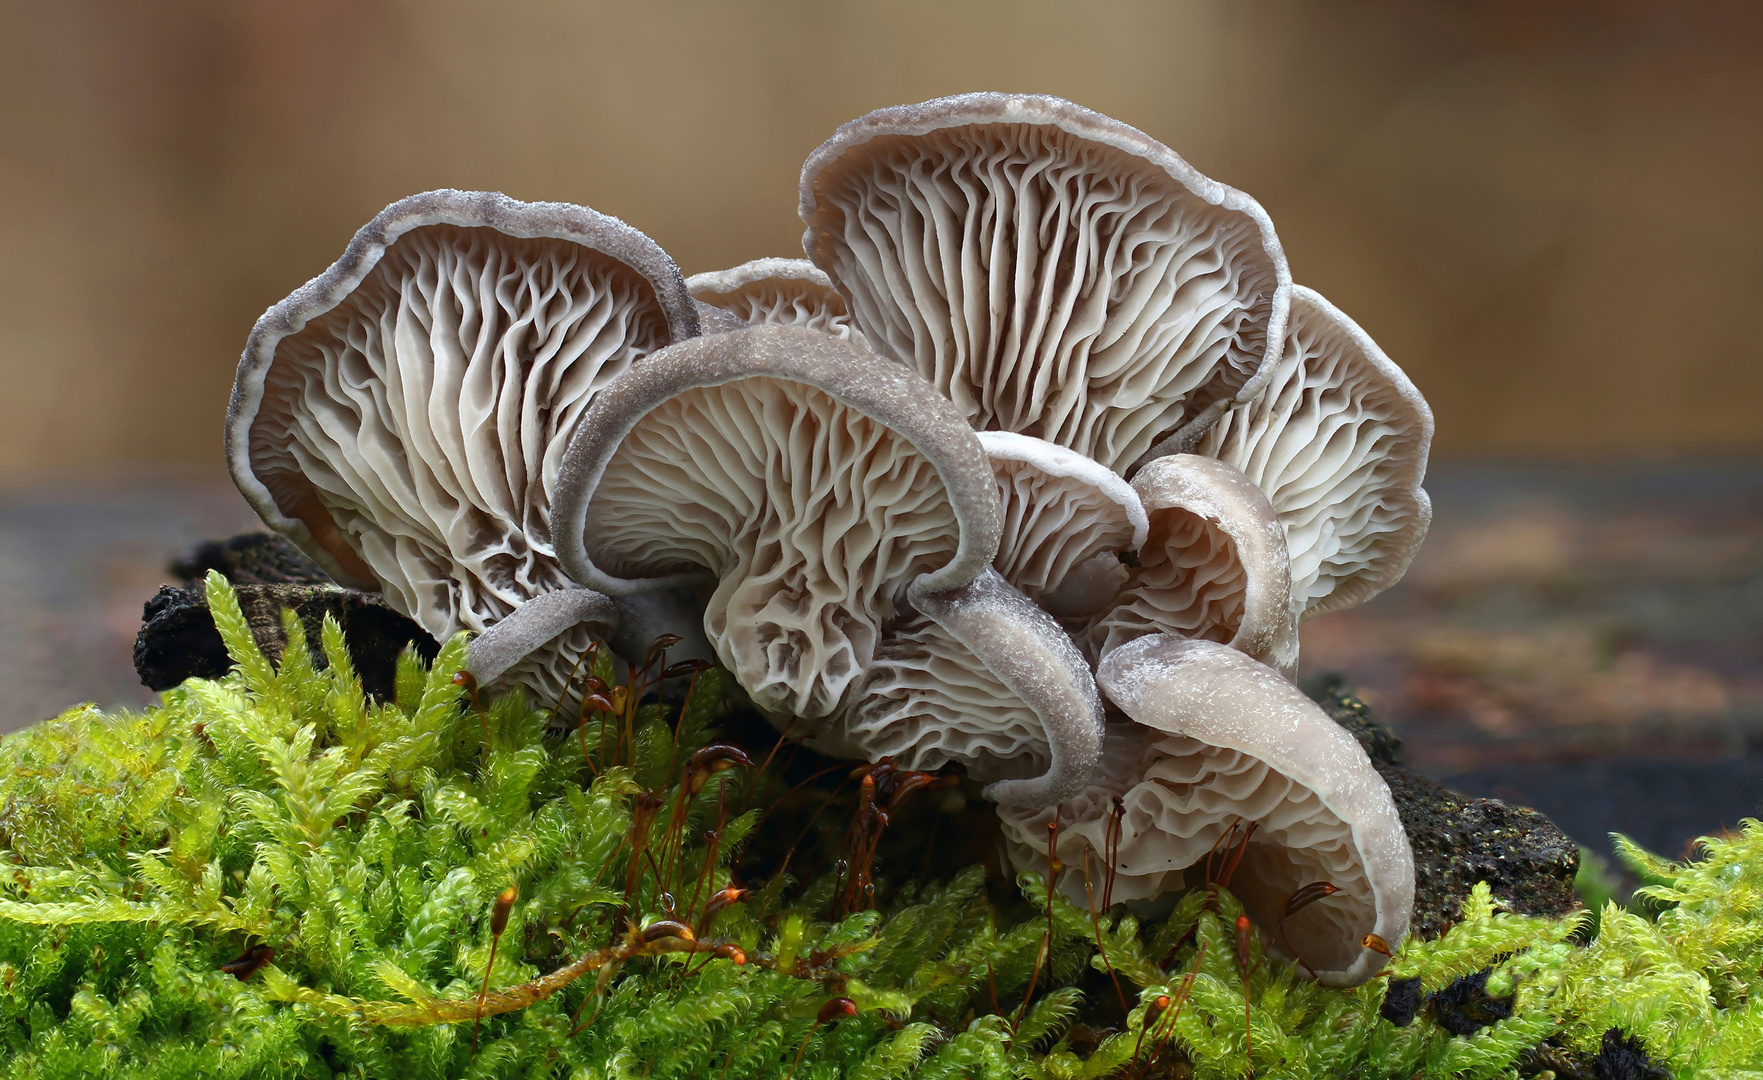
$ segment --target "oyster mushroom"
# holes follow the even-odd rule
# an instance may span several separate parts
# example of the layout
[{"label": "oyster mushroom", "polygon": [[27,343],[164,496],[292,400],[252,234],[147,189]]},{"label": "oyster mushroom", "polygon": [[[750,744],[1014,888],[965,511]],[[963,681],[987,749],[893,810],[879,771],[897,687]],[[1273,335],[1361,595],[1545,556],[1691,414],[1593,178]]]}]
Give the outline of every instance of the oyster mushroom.
[{"label": "oyster mushroom", "polygon": [[699,274],[685,280],[692,297],[702,305],[730,314],[746,325],[795,325],[821,330],[840,338],[864,342],[863,336],[852,325],[843,299],[834,289],[826,274],[805,260],[762,258],[722,271]]},{"label": "oyster mushroom", "polygon": [[506,624],[475,642],[473,668],[485,679],[506,673],[550,698],[563,694],[572,658],[611,627],[613,612],[603,597],[568,596],[529,606],[528,600],[573,587],[551,552],[551,508],[567,438],[590,400],[649,351],[698,334],[697,314],[674,263],[649,238],[615,219],[566,203],[521,203],[499,194],[442,190],[394,202],[359,231],[336,264],[266,312],[253,329],[238,368],[227,424],[227,460],[236,484],[267,524],[287,535],[345,585],[383,591],[388,602],[437,637]]},{"label": "oyster mushroom", "polygon": [[[1012,860],[1019,869],[1046,874],[1047,824],[1058,814],[1055,850],[1065,867],[1055,884],[1080,905],[1111,887],[1112,900],[1146,900],[1199,884],[1206,855],[1233,838],[1232,826],[1255,824],[1230,885],[1259,929],[1275,946],[1296,955],[1325,985],[1352,986],[1367,980],[1387,959],[1362,943],[1373,933],[1393,948],[1408,929],[1414,884],[1412,855],[1391,795],[1358,742],[1274,670],[1225,645],[1158,633],[1122,645],[1102,661],[1096,676],[1108,700],[1131,719],[1109,724],[1102,767],[1087,791],[1059,808],[1031,814],[1001,809]],[[1325,881],[1340,891],[1285,916],[1287,901],[1304,886]],[[1112,823],[1116,798],[1124,809],[1118,827]]]},{"label": "oyster mushroom", "polygon": [[1355,605],[1399,581],[1426,533],[1431,517],[1430,500],[1422,486],[1434,418],[1423,397],[1404,374],[1359,327],[1312,289],[1295,288],[1286,350],[1260,397],[1226,416],[1195,446],[1195,452],[1233,465],[1266,493],[1283,526],[1290,555],[1293,597],[1303,618]]},{"label": "oyster mushroom", "polygon": [[805,161],[799,192],[805,251],[834,283],[871,346],[910,365],[946,395],[976,429],[1022,432],[1074,449],[1122,473],[1153,448],[1184,448],[1226,409],[1253,396],[1283,343],[1291,283],[1285,259],[1265,211],[1249,196],[1206,178],[1166,147],[1129,126],[1055,97],[980,92],[881,110],[843,126]]},{"label": "oyster mushroom", "polygon": [[1098,655],[1105,656],[1131,639],[1158,631],[1221,641],[1291,676],[1298,660],[1297,618],[1291,600],[1290,565],[1281,520],[1263,492],[1243,474],[1224,462],[1187,453],[1157,458],[1134,475],[1133,487],[1140,497],[1150,520],[1149,537],[1138,553],[1138,564],[1113,608],[1090,628],[1090,637]]},{"label": "oyster mushroom", "polygon": [[980,442],[946,400],[904,368],[853,344],[804,327],[764,326],[699,338],[655,353],[595,399],[575,431],[565,462],[553,520],[559,561],[577,583],[615,597],[692,584],[711,589],[703,624],[716,653],[759,707],[788,729],[806,735],[847,706],[889,624],[908,609],[936,623],[1033,710],[1050,758],[1044,774],[994,785],[993,797],[1021,805],[1050,805],[1084,788],[1100,747],[1101,706],[1086,663],[1055,621],[990,568],[1001,528],[996,484]]},{"label": "oyster mushroom", "polygon": [[1052,614],[1063,619],[1080,618],[1110,605],[1126,579],[1121,554],[1139,550],[1147,541],[1148,519],[1138,493],[1116,474],[1087,457],[1032,436],[1006,432],[982,432],[978,434],[999,483],[1004,511],[1004,528],[994,566],[1010,582]]},{"label": "oyster mushroom", "polygon": [[[1037,713],[942,625],[922,614],[911,614],[881,642],[849,709],[832,719],[816,745],[830,753],[873,760],[888,756],[907,768],[933,770],[957,761],[982,781],[1037,774],[1048,766],[1049,750]],[[1127,575],[1119,555],[1139,548],[1146,535],[1146,516],[1131,485],[1085,456],[1029,436],[1004,432],[979,432],[1000,491],[1003,527],[993,569],[1006,581],[1070,629],[1112,604]]]}]

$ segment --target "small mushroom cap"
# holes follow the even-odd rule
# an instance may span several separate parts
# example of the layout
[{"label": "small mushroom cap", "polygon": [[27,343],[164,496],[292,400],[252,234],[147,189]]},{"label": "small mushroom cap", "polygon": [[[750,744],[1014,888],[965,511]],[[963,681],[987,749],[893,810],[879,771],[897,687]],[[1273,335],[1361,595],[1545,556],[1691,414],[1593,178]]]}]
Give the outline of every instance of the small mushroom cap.
[{"label": "small mushroom cap", "polygon": [[1156,459],[1138,472],[1132,482],[1150,520],[1149,534],[1116,607],[1091,627],[1090,637],[1099,655],[1106,656],[1125,642],[1149,633],[1165,632],[1222,642],[1289,675],[1295,672],[1299,647],[1296,615],[1291,600],[1289,563],[1281,521],[1262,491],[1234,467],[1210,458],[1181,453]]},{"label": "small mushroom cap", "polygon": [[[1061,827],[1057,850],[1069,868],[1060,887],[1082,903],[1085,860],[1093,884],[1104,880],[1114,798],[1124,803],[1113,890],[1115,900],[1145,899],[1200,883],[1196,868],[1235,824],[1257,824],[1230,886],[1264,934],[1297,954],[1325,985],[1356,986],[1381,968],[1387,958],[1360,944],[1369,932],[1395,947],[1407,930],[1415,890],[1412,854],[1389,791],[1356,740],[1274,670],[1224,645],[1159,634],[1134,640],[1105,657],[1096,675],[1105,695],[1133,721],[1109,726],[1102,767],[1088,791],[1059,808]],[[1030,817],[1003,812],[1013,860],[1021,868],[1044,873],[1047,813]],[[1281,914],[1294,891],[1323,880],[1341,891],[1286,918]]]},{"label": "small mushroom cap", "polygon": [[1303,617],[1354,606],[1400,580],[1431,523],[1431,502],[1422,487],[1434,420],[1422,395],[1364,331],[1313,290],[1297,287],[1285,354],[1259,397],[1224,418],[1195,446],[1195,452],[1232,464],[1266,492],[1283,525],[1291,558],[1293,596]]},{"label": "small mushroom cap", "polygon": [[821,330],[840,338],[865,343],[862,334],[854,328],[842,297],[837,293],[826,274],[804,259],[761,258],[726,270],[695,275],[685,280],[690,293],[699,303],[724,311],[748,325],[795,325]]},{"label": "small mushroom cap", "polygon": [[559,559],[574,580],[617,597],[700,581],[715,583],[703,625],[718,655],[763,710],[813,720],[834,711],[870,662],[881,626],[892,619],[908,585],[921,580],[930,592],[965,585],[988,568],[1000,534],[997,488],[981,445],[949,404],[909,371],[852,343],[804,327],[764,326],[695,339],[651,355],[595,400],[580,422],[566,458],[554,518]]},{"label": "small mushroom cap", "polygon": [[[988,782],[1044,775],[1052,766],[1048,719],[944,624],[916,613],[885,635],[848,711],[829,722],[814,745],[826,753],[876,760],[885,755],[904,767],[930,771],[958,761],[976,778]],[[1036,658],[1051,670],[1065,670],[1072,662],[1054,635],[1059,626],[1049,615],[1083,626],[1091,613],[1109,609],[1127,576],[1119,555],[1143,545],[1147,518],[1132,485],[1087,457],[1037,438],[1008,432],[979,432],[1002,496],[1003,532],[993,566],[1005,584],[1042,611],[1019,611],[1011,625],[1034,624],[1045,629]],[[1088,715],[1076,704],[1090,683],[1085,662],[1079,694],[1063,694],[1041,710],[1055,716]],[[1080,726],[1054,718],[1051,723],[1067,727]],[[981,640],[980,649],[998,644]],[[1010,787],[998,791],[1012,798]]]},{"label": "small mushroom cap", "polygon": [[910,365],[952,399],[976,429],[1024,432],[1081,452],[1120,472],[1161,439],[1207,428],[1228,405],[1253,394],[1259,373],[1279,355],[1289,303],[1290,273],[1268,217],[1251,197],[1202,176],[1172,151],[1136,129],[1053,96],[977,93],[881,110],[842,126],[804,165],[799,193],[805,252],[829,275],[871,346]]},{"label": "small mushroom cap", "polygon": [[967,648],[1010,692],[1009,700],[1027,702],[1039,720],[1050,758],[1046,771],[1037,777],[1004,779],[989,785],[984,794],[1001,804],[1030,808],[1052,806],[1085,790],[1099,762],[1104,719],[1103,706],[1085,659],[1057,622],[990,567],[978,580],[934,594],[924,587],[924,577],[914,582],[908,592],[915,607],[938,623],[956,641]]},{"label": "small mushroom cap", "polygon": [[1102,610],[1113,602],[1126,577],[1120,558],[1121,552],[1136,551],[1146,543],[1148,520],[1139,496],[1128,482],[1090,458],[1034,437],[1008,432],[979,432],[1000,485],[1003,509],[1003,533],[994,564],[1005,579],[1058,618],[1077,618]]},{"label": "small mushroom cap", "polygon": [[901,768],[934,772],[953,762],[963,764],[974,778],[983,782],[1032,777],[1048,771],[1052,750],[1042,721],[1030,703],[1018,695],[964,643],[931,617],[914,611],[881,636],[871,662],[851,697],[850,707],[833,716],[808,741],[809,746],[831,756],[876,761],[888,756]]},{"label": "small mushroom cap", "polygon": [[[344,584],[383,590],[389,603],[441,638],[462,629],[483,630],[536,595],[571,587],[550,549],[550,506],[567,437],[591,397],[651,350],[698,333],[697,315],[676,267],[659,246],[621,222],[576,205],[518,202],[499,194],[437,190],[395,202],[358,232],[338,262],[265,313],[253,330],[239,365],[227,422],[228,465],[243,494],[269,525],[290,537]],[[589,629],[578,626],[545,655],[512,673],[547,694],[561,692],[569,654],[589,644]]]}]

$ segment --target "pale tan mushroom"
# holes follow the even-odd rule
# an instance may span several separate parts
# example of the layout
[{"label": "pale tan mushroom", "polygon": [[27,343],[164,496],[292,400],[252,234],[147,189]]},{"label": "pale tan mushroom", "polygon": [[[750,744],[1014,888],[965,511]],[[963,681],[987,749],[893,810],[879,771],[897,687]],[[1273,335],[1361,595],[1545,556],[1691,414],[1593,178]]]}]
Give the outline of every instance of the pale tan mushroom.
[{"label": "pale tan mushroom", "polygon": [[1422,485],[1434,421],[1423,396],[1362,330],[1313,290],[1295,289],[1286,350],[1260,397],[1226,416],[1193,449],[1232,465],[1262,489],[1282,522],[1291,559],[1294,600],[1303,618],[1361,603],[1401,579],[1431,521],[1431,503]]},{"label": "pale tan mushroom", "polygon": [[[268,311],[256,324],[240,363],[227,423],[228,464],[243,494],[269,525],[288,535],[343,584],[384,591],[387,601],[437,637],[492,627],[536,597],[573,587],[551,549],[550,518],[560,460],[574,425],[593,397],[647,353],[698,333],[697,315],[673,261],[646,236],[612,218],[568,204],[518,202],[498,194],[438,191],[399,200],[360,230],[338,263]],[[575,656],[611,626],[607,605],[583,596],[549,600],[482,642],[475,670],[523,681],[548,698],[560,696]]]},{"label": "pale tan mushroom", "polygon": [[[1414,873],[1411,851],[1389,790],[1357,741],[1277,672],[1224,645],[1156,633],[1122,645],[1104,658],[1096,674],[1107,700],[1131,718],[1109,723],[1101,766],[1087,791],[1059,807],[1032,814],[1001,808],[1011,859],[1020,870],[1046,874],[1048,822],[1059,819],[1054,849],[1066,868],[1055,883],[1075,903],[1149,900],[1202,884],[1207,856],[1228,846],[1255,825],[1229,885],[1270,944],[1289,949],[1326,985],[1351,986],[1370,978],[1387,958],[1362,942],[1373,933],[1394,949],[1406,932],[1412,908]],[[1302,887],[1324,881],[1340,891],[1285,917],[1286,904]]]},{"label": "pale tan mushroom", "polygon": [[1120,473],[1136,463],[1155,443],[1194,438],[1230,406],[1252,397],[1283,341],[1291,283],[1285,259],[1266,214],[1252,198],[1203,176],[1166,147],[1131,127],[1058,98],[981,92],[881,110],[842,126],[804,165],[799,193],[805,250],[846,299],[853,320],[873,347],[902,361],[936,385],[977,429],[1023,432],[1077,451]]},{"label": "pale tan mushroom", "polygon": [[762,258],[726,270],[695,275],[686,280],[687,288],[698,303],[728,313],[745,325],[795,325],[821,330],[840,338],[865,343],[862,334],[853,327],[842,297],[834,290],[826,274],[805,260]]}]

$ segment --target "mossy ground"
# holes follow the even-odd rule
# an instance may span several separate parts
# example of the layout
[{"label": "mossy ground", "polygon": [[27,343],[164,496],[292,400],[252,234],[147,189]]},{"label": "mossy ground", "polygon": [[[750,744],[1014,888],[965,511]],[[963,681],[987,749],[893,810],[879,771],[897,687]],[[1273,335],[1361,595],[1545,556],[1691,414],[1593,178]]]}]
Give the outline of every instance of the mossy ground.
[{"label": "mossy ground", "polygon": [[261,657],[224,580],[212,576],[210,602],[236,667],[218,681],[191,680],[139,715],[80,708],[0,741],[0,837],[9,866],[0,907],[0,1051],[11,1076],[732,1077],[1339,1077],[1629,1075],[1763,1076],[1763,825],[1705,843],[1699,860],[1674,865],[1627,846],[1624,857],[1646,883],[1629,908],[1549,920],[1501,912],[1479,887],[1460,924],[1435,940],[1406,942],[1384,976],[1352,991],[1323,990],[1234,932],[1238,906],[1226,887],[1195,890],[1155,924],[1048,900],[1038,878],[991,882],[978,865],[953,870],[918,852],[969,850],[929,839],[940,794],[897,772],[815,788],[752,745],[749,765],[717,743],[723,673],[701,672],[681,701],[646,704],[616,686],[609,660],[593,661],[607,707],[563,739],[545,735],[551,715],[516,696],[478,703],[455,681],[465,643],[449,641],[431,667],[407,653],[387,703],[364,695],[336,624],[324,626],[321,671],[295,617],[279,669]]}]

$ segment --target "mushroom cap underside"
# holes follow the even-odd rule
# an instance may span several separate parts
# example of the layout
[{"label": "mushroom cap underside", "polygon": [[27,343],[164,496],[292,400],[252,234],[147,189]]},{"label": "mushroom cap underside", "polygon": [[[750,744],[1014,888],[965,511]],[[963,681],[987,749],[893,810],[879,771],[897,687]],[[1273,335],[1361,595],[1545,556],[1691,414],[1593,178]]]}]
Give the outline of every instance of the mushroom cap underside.
[{"label": "mushroom cap underside", "polygon": [[1236,466],[1267,494],[1284,527],[1292,565],[1293,597],[1303,618],[1351,606],[1371,598],[1401,578],[1430,525],[1431,505],[1422,485],[1433,429],[1433,416],[1420,392],[1359,326],[1312,289],[1295,288],[1285,353],[1257,398],[1226,416],[1195,447],[1195,452]]},{"label": "mushroom cap underside", "polygon": [[[816,747],[831,754],[876,760],[885,755],[907,768],[933,770],[955,761],[976,778],[988,782],[1037,775],[1049,766],[1051,748],[1043,721],[1029,701],[1013,690],[944,625],[915,612],[885,633],[850,707],[816,733]],[[1029,436],[1004,432],[979,432],[1000,490],[1003,527],[993,566],[1005,582],[1069,629],[1112,603],[1127,575],[1120,558],[1143,543],[1147,521],[1136,492],[1124,480],[1083,455]]]},{"label": "mushroom cap underside", "polygon": [[1189,453],[1157,458],[1134,475],[1133,485],[1149,519],[1148,536],[1114,606],[1086,627],[1090,645],[1099,657],[1144,634],[1162,632],[1222,642],[1289,675],[1296,671],[1299,646],[1296,615],[1290,595],[1290,564],[1280,520],[1263,492],[1238,470],[1220,461]]},{"label": "mushroom cap underside", "polygon": [[870,661],[881,625],[892,617],[908,585],[922,578],[938,589],[968,583],[988,566],[999,536],[998,500],[982,448],[947,403],[909,372],[853,344],[804,328],[772,325],[696,339],[653,354],[594,402],[579,426],[564,465],[565,481],[557,506],[557,550],[564,569],[579,583],[617,596],[688,584],[709,591],[704,627],[719,655],[762,708],[812,719],[833,710]]},{"label": "mushroom cap underside", "polygon": [[[240,363],[227,424],[228,462],[240,490],[269,525],[291,537],[342,583],[383,591],[389,602],[439,637],[490,625],[535,595],[571,586],[549,550],[549,516],[559,463],[574,423],[592,396],[652,349],[697,333],[697,315],[673,262],[651,240],[615,219],[569,204],[518,202],[498,194],[436,191],[395,202],[360,231],[337,264],[272,308],[257,322]],[[563,653],[588,646],[587,632],[568,633],[538,666],[559,666]],[[526,682],[560,691],[565,672],[540,675],[527,664]]]},{"label": "mushroom cap underside", "polygon": [[[1101,767],[1088,790],[1057,809],[1061,824],[1057,850],[1068,868],[1060,885],[1076,902],[1085,903],[1084,870],[1099,898],[1111,851],[1116,859],[1111,885],[1113,900],[1144,900],[1200,884],[1197,868],[1216,847],[1242,835],[1231,830],[1256,823],[1231,886],[1267,939],[1293,952],[1326,984],[1355,986],[1379,970],[1387,958],[1361,943],[1370,932],[1394,947],[1406,932],[1414,891],[1413,859],[1390,793],[1356,741],[1274,670],[1218,643],[1158,635],[1137,639],[1111,653],[1098,668],[1097,679],[1107,699],[1130,719],[1110,724]],[[1045,872],[1046,825],[1053,812],[1025,816],[1004,811],[1006,832],[1017,867]],[[1285,918],[1283,907],[1300,887],[1323,880],[1340,891]],[[1117,797],[1121,805],[1119,825],[1112,824]]]},{"label": "mushroom cap underside", "polygon": [[862,334],[853,326],[844,302],[825,273],[808,261],[799,259],[761,258],[721,271],[693,275],[685,283],[696,301],[730,314],[749,325],[796,325],[824,331],[836,337],[863,342]]},{"label": "mushroom cap underside", "polygon": [[831,278],[870,345],[911,365],[952,399],[976,428],[1024,432],[1079,451],[1118,471],[1125,471],[1154,445],[1191,428],[1203,431],[1229,403],[1251,396],[1283,339],[1291,278],[1270,221],[1254,199],[1205,177],[1143,132],[1055,97],[988,93],[964,95],[878,111],[841,127],[804,165],[800,193],[805,252]]}]

